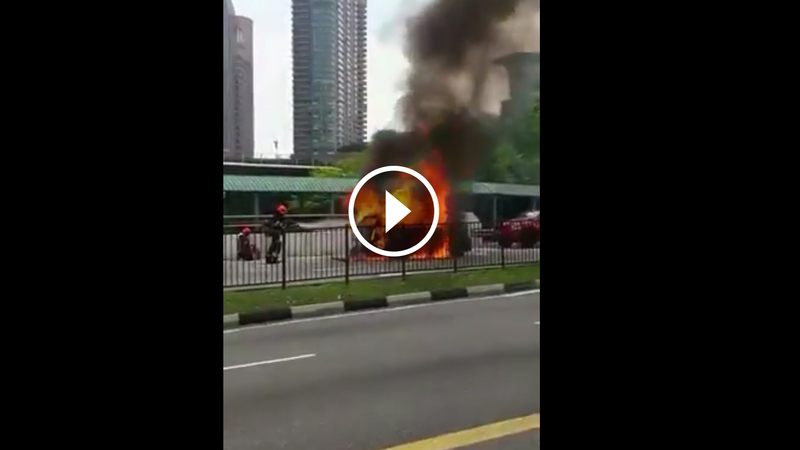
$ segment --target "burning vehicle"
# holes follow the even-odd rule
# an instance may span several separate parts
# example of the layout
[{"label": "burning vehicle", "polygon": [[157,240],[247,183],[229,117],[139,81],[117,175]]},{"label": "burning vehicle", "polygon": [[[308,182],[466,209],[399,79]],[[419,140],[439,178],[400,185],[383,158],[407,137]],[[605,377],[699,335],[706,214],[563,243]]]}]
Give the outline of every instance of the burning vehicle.
[{"label": "burning vehicle", "polygon": [[[376,247],[390,251],[399,251],[417,244],[428,233],[433,215],[433,201],[425,187],[410,175],[394,172],[376,176],[361,189],[355,201],[354,215],[363,237]],[[388,153],[393,161],[388,161],[383,158],[376,158],[375,166],[397,164],[414,166],[431,184],[437,194],[439,210],[439,224],[433,236],[423,248],[411,255],[411,259],[442,259],[462,256],[472,249],[470,234],[461,219],[458,207],[457,194],[453,192],[452,181],[453,177],[447,169],[442,153],[431,146],[431,134],[423,127],[413,133],[395,133],[388,140],[395,144],[405,143],[413,146],[417,151],[394,152]],[[385,233],[385,190],[412,210],[391,232]],[[351,254],[358,258],[384,258],[371,252],[358,243]],[[416,160],[416,164],[408,164],[408,160]],[[377,145],[387,144],[386,139]]]},{"label": "burning vehicle", "polygon": [[[387,233],[383,232],[383,224],[380,217],[374,215],[366,218],[362,221],[363,227],[360,227],[363,235],[373,246],[390,251],[400,251],[413,246],[422,240],[429,230],[429,225],[399,225]],[[425,247],[411,256],[410,259],[444,259],[454,257],[460,257],[472,250],[471,240],[465,224],[440,224],[430,241]],[[353,250],[352,255],[357,259],[383,259],[383,256],[375,255],[359,244]]]}]

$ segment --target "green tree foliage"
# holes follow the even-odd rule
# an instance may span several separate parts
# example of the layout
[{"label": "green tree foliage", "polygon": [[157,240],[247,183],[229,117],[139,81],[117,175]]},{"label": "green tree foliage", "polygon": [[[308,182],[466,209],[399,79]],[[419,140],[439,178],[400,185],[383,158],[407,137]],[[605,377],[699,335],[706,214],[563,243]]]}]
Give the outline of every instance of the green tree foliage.
[{"label": "green tree foliage", "polygon": [[477,174],[477,180],[482,181],[504,183],[539,184],[540,180],[540,107],[538,101],[528,113],[512,123],[508,124],[497,132],[499,136],[498,143],[489,156],[486,163]]},{"label": "green tree foliage", "polygon": [[[339,158],[335,164],[331,166],[322,166],[313,168],[310,173],[311,177],[328,178],[359,178],[367,164],[369,159],[369,155],[368,150],[362,149],[361,151],[345,153],[340,153]],[[298,204],[302,203],[302,210],[307,213],[326,213],[330,212],[331,206],[331,196],[324,194],[298,194],[295,199]]]},{"label": "green tree foliage", "polygon": [[514,170],[518,157],[513,145],[509,140],[504,140],[494,149],[491,156],[479,176],[481,181],[485,181],[508,180]]},{"label": "green tree foliage", "polygon": [[517,149],[523,156],[537,158],[539,157],[540,139],[540,108],[538,102],[534,106],[519,122],[515,124],[512,133],[512,138]]},{"label": "green tree foliage", "polygon": [[369,158],[369,154],[367,150],[363,150],[365,151],[343,154],[340,155],[338,161],[332,166],[314,168],[311,172],[311,176],[316,177],[339,178],[355,178],[359,177],[362,171],[367,165]]}]

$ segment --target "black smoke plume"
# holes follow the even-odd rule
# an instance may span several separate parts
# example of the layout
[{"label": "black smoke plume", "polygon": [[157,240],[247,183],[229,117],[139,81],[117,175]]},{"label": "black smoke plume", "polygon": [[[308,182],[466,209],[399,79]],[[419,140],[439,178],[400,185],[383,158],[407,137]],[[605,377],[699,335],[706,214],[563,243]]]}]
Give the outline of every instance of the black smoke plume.
[{"label": "black smoke plume", "polygon": [[[405,53],[410,65],[405,92],[397,108],[406,130],[401,132],[385,130],[375,134],[370,146],[371,160],[366,172],[384,165],[413,165],[420,160],[430,158],[435,150],[441,160],[450,186],[458,186],[461,182],[472,180],[476,168],[482,165],[496,141],[486,118],[492,109],[486,105],[497,104],[508,93],[505,76],[497,77],[497,72],[503,70],[493,62],[499,57],[515,51],[538,51],[538,29],[534,28],[533,16],[539,12],[539,0],[435,0],[406,23]],[[450,211],[460,211],[456,195],[451,195]],[[460,214],[450,214],[456,219]]]}]

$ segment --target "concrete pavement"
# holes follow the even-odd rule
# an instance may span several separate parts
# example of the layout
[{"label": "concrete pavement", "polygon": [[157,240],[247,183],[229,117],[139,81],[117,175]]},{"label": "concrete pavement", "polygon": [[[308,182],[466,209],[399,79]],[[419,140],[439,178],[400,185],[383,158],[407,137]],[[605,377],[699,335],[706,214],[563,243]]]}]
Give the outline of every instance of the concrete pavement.
[{"label": "concrete pavement", "polygon": [[[224,448],[230,450],[273,449],[302,450],[379,450],[539,412],[539,293],[428,305],[420,307],[224,331],[224,417],[223,422]],[[498,439],[495,447],[475,443],[476,448],[518,448],[526,442],[538,446],[538,430]]]}]

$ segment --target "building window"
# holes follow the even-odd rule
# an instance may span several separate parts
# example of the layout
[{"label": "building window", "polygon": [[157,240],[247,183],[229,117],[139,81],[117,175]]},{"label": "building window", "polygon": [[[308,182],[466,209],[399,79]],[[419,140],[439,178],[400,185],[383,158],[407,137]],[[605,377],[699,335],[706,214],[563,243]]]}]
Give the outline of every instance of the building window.
[{"label": "building window", "polygon": [[244,43],[244,33],[242,29],[238,28],[237,27],[236,38],[237,43],[241,44]]}]

